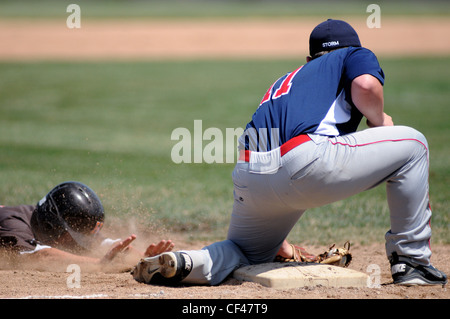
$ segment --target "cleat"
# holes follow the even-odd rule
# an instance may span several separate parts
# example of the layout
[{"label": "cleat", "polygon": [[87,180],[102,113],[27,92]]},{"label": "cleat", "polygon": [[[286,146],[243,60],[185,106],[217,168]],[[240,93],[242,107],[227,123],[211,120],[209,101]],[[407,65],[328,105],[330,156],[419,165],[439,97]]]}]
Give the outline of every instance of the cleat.
[{"label": "cleat", "polygon": [[179,282],[189,274],[192,268],[192,262],[190,258],[187,254],[178,252],[166,252],[157,256],[144,258],[140,260],[131,273],[133,277],[136,281],[148,284],[152,283],[165,284],[171,284]]},{"label": "cleat", "polygon": [[431,266],[413,266],[406,262],[399,261],[396,263],[391,265],[391,271],[393,279],[394,284],[402,285],[407,286],[414,286],[419,285],[423,286],[434,285],[440,285],[444,286],[447,282],[447,278],[446,274],[430,265]]}]

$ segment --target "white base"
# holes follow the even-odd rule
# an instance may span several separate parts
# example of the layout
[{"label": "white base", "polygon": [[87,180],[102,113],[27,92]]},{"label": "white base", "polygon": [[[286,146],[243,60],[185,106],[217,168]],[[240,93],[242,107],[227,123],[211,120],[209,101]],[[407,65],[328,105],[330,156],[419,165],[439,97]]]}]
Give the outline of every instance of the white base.
[{"label": "white base", "polygon": [[241,281],[249,281],[258,283],[264,286],[279,289],[309,287],[321,286],[328,287],[367,287],[369,275],[351,269],[321,264],[309,263],[302,263],[290,262],[288,263],[270,263],[248,266],[237,269],[233,274],[234,278]]}]

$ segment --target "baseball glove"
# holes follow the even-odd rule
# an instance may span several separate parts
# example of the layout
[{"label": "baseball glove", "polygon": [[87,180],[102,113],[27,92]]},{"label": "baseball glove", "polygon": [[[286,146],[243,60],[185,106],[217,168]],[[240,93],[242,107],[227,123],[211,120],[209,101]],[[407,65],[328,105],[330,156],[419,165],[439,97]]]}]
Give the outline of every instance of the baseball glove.
[{"label": "baseball glove", "polygon": [[352,259],[352,256],[350,252],[350,243],[351,242],[347,241],[342,248],[336,248],[334,243],[328,250],[321,254],[317,256],[318,262],[324,264],[328,264],[343,267],[347,267],[350,263]]}]

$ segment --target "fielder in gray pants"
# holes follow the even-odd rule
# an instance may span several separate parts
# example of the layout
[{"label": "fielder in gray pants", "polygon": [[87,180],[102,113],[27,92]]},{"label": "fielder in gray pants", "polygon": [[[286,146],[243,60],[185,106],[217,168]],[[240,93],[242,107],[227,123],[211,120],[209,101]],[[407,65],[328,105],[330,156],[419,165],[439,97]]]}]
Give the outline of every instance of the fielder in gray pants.
[{"label": "fielder in gray pants", "polygon": [[[392,228],[386,233],[386,253],[390,262],[394,284],[421,285],[446,284],[447,276],[430,265],[431,212],[428,195],[429,152],[426,138],[415,129],[403,126],[394,126],[392,118],[384,113],[383,94],[384,74],[374,54],[361,46],[355,30],[344,21],[328,20],[316,26],[310,37],[310,55],[306,64],[278,79],[267,91],[240,141],[240,159],[233,170],[234,204],[227,239],[199,250],[165,253],[159,256],[142,260],[133,272],[135,280],[151,283],[219,284],[236,269],[245,265],[272,262],[277,255],[287,257],[286,238],[295,224],[307,209],[328,204],[367,190],[385,182]],[[363,116],[367,118],[368,130],[356,131]]]}]

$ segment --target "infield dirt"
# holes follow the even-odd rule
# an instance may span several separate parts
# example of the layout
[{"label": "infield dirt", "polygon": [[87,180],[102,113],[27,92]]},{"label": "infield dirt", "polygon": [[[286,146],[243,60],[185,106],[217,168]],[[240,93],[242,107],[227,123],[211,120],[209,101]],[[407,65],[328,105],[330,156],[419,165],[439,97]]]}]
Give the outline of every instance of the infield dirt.
[{"label": "infield dirt", "polygon": [[[371,278],[372,288],[330,288],[324,287],[281,289],[274,289],[250,282],[240,282],[231,277],[219,286],[190,286],[170,287],[149,285],[136,282],[129,272],[138,260],[120,260],[107,267],[101,267],[91,266],[81,267],[79,287],[73,287],[73,270],[67,269],[68,265],[44,264],[17,264],[13,267],[4,263],[0,263],[0,298],[53,299],[79,298],[86,299],[143,299],[273,299],[381,299],[449,299],[450,293],[446,287],[437,286],[421,287],[405,287],[393,285],[388,261],[385,255],[384,244],[379,243],[362,246],[355,242],[350,249],[354,258],[348,268],[368,274]],[[153,236],[149,237],[138,235],[136,247],[141,249],[148,243],[155,242],[161,239],[172,239],[176,244],[175,249],[199,249],[208,243],[187,241],[183,235],[173,234],[161,234],[157,237]],[[432,245],[433,254],[432,259],[433,265],[447,274],[450,273],[449,245]],[[318,254],[326,250],[327,246],[307,246],[308,251]],[[379,287],[375,286],[378,282],[376,278],[379,274]]]},{"label": "infield dirt", "polygon": [[[144,60],[173,59],[260,58],[298,58],[303,62],[308,52],[308,37],[313,27],[322,21],[317,18],[281,19],[273,19],[194,20],[154,20],[129,21],[125,20],[110,21],[83,20],[80,30],[67,28],[65,20],[0,20],[0,60],[14,61],[21,60]],[[359,33],[362,45],[370,49],[380,56],[450,55],[450,43],[447,39],[450,29],[450,19],[445,17],[383,18],[381,28],[368,28],[364,17],[347,19]]]}]

